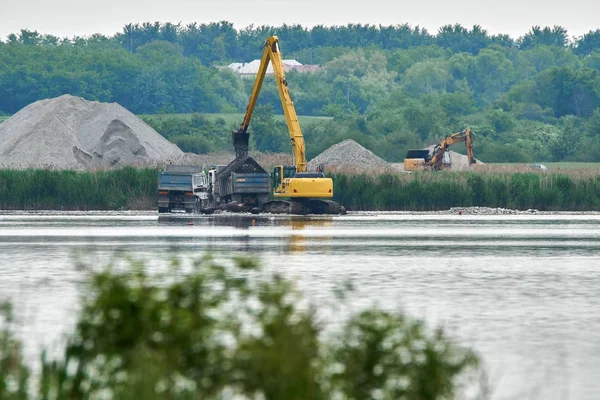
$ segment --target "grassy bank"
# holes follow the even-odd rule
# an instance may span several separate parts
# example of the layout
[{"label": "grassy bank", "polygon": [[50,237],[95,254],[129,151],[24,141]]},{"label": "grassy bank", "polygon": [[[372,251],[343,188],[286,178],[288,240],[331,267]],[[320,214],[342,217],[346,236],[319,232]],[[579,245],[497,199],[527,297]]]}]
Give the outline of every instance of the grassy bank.
[{"label": "grassy bank", "polygon": [[590,172],[576,171],[572,173],[501,173],[479,172],[448,172],[407,174],[359,175],[352,176],[339,174],[334,175],[334,192],[338,201],[354,210],[392,210],[425,211],[441,210],[457,207],[475,206],[498,207],[524,210],[533,208],[543,211],[600,211],[600,174]]},{"label": "grassy bank", "polygon": [[108,210],[131,209],[155,209],[156,195],[157,169],[141,169],[128,167],[122,169],[81,172],[62,170],[0,170],[0,209],[39,210]]},{"label": "grassy bank", "polygon": [[[536,209],[546,211],[600,211],[600,174],[590,170],[572,170],[559,172],[537,173],[509,172],[442,172],[432,173],[364,175],[333,173],[335,199],[353,210],[382,210],[429,211],[471,206],[499,207],[517,209]],[[0,170],[0,209],[77,210],[153,210],[156,206],[156,188],[157,170],[153,168],[128,168],[87,172],[45,170]]]}]

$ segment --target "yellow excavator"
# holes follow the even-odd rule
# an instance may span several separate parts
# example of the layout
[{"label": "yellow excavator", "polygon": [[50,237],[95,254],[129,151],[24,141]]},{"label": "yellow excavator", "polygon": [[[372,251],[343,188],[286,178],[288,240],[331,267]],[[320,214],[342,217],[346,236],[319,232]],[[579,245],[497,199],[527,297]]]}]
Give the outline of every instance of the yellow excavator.
[{"label": "yellow excavator", "polygon": [[434,147],[433,151],[426,150],[409,150],[404,161],[404,168],[406,171],[425,170],[440,170],[444,169],[444,156],[449,146],[456,143],[465,142],[466,146],[467,156],[469,165],[475,164],[476,160],[473,155],[473,136],[471,130],[468,128],[460,132],[451,135],[442,140],[439,144]]},{"label": "yellow excavator", "polygon": [[293,103],[287,85],[277,36],[270,36],[265,43],[260,65],[243,121],[238,130],[232,133],[233,143],[237,158],[246,157],[248,150],[249,136],[248,129],[267,70],[270,61],[273,69],[292,145],[293,161],[294,165],[288,166],[275,166],[272,176],[273,199],[262,204],[262,211],[274,213],[309,214],[341,214],[344,210],[340,204],[329,199],[333,197],[333,182],[331,178],[326,178],[322,172],[308,172],[305,151],[305,144]]}]

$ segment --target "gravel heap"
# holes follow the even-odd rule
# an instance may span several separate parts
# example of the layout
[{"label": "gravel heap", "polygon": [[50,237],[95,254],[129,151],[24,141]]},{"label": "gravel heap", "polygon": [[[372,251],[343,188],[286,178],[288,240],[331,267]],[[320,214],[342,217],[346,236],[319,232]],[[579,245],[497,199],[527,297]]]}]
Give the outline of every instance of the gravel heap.
[{"label": "gravel heap", "polygon": [[94,102],[69,95],[64,95],[56,98],[38,101],[27,106],[0,125],[0,166],[7,168],[27,168],[31,167],[65,169],[69,168],[80,169],[137,164],[166,161],[179,157],[184,154],[176,145],[172,144],[139,118],[118,104]]},{"label": "gravel heap", "polygon": [[338,169],[362,169],[360,170],[375,168],[387,167],[388,163],[377,156],[372,152],[351,139],[347,139],[332,146],[311,160],[308,164],[308,170],[316,170],[318,166],[322,164],[327,167]]}]

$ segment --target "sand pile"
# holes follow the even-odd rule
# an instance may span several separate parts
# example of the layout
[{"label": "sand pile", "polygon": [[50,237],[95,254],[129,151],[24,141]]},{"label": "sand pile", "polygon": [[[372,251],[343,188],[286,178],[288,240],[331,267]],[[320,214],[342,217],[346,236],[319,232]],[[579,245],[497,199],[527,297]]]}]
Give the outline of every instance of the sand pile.
[{"label": "sand pile", "polygon": [[317,156],[308,163],[308,170],[316,170],[318,166],[322,164],[326,167],[338,169],[369,169],[387,167],[389,163],[377,156],[372,152],[351,139],[347,139],[332,146]]},{"label": "sand pile", "polygon": [[14,168],[41,167],[64,169],[68,168],[83,169],[98,167],[140,164],[156,161],[165,161],[179,157],[184,154],[176,145],[172,144],[139,118],[118,104],[94,102],[69,95],[64,95],[56,98],[38,101],[27,106],[0,125],[0,166]]}]

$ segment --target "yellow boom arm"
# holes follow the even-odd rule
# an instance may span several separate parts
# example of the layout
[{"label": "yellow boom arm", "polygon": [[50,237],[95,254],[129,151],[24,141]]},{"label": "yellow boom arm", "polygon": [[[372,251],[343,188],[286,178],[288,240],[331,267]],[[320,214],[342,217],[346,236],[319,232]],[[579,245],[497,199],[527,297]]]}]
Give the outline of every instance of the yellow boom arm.
[{"label": "yellow boom arm", "polygon": [[248,135],[247,130],[250,123],[267,69],[270,61],[272,65],[289,132],[293,150],[294,164],[296,167],[296,172],[306,172],[307,164],[305,153],[305,144],[293,103],[287,87],[281,54],[279,50],[278,40],[277,36],[270,36],[266,41],[260,65],[248,106],[247,107],[243,122],[238,130],[233,132],[232,138],[237,157],[247,154],[248,148]]}]

